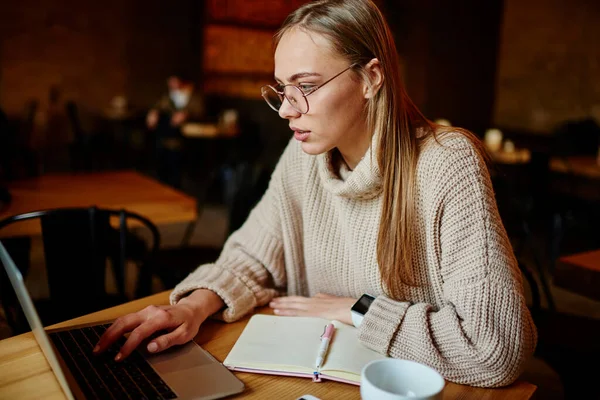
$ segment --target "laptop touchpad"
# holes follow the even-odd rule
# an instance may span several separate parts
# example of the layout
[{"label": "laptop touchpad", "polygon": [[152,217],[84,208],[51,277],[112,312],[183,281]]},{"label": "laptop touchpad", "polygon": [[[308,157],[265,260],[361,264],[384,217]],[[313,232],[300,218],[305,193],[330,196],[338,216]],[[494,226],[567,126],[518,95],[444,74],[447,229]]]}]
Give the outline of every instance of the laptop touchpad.
[{"label": "laptop touchpad", "polygon": [[197,344],[193,341],[181,346],[175,346],[155,355],[145,354],[147,359],[158,373],[172,373],[179,370],[179,371],[206,365],[217,362],[197,345]]}]

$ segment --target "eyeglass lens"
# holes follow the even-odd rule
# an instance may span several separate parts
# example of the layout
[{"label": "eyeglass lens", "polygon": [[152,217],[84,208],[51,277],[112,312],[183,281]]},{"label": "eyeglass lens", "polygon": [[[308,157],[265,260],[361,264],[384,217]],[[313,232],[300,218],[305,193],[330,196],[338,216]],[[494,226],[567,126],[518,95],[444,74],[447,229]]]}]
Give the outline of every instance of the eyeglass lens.
[{"label": "eyeglass lens", "polygon": [[[291,106],[297,111],[301,113],[305,113],[308,112],[308,104],[300,89],[291,85],[283,87],[284,94]],[[279,110],[283,102],[283,98],[271,87],[268,86],[263,88],[262,93],[263,97],[267,102],[275,111]]]}]

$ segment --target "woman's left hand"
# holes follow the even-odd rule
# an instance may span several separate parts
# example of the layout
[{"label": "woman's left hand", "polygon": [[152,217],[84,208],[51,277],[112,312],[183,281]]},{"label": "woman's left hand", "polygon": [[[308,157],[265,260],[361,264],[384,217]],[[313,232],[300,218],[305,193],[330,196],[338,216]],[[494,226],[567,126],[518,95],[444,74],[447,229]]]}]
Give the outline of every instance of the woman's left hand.
[{"label": "woman's left hand", "polygon": [[354,298],[340,297],[320,293],[311,298],[298,296],[276,297],[268,305],[274,309],[274,314],[282,316],[302,316],[319,317],[327,319],[336,320],[347,324],[352,325],[351,308],[356,301]]}]

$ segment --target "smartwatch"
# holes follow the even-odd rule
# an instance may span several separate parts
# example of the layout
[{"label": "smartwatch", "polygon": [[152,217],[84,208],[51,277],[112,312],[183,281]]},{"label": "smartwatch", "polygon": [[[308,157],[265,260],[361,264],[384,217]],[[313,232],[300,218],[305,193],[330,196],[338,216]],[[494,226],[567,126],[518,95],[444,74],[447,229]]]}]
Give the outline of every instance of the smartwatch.
[{"label": "smartwatch", "polygon": [[351,308],[351,314],[353,325],[358,328],[361,324],[363,319],[371,304],[374,300],[376,298],[368,294],[363,294],[358,300]]}]

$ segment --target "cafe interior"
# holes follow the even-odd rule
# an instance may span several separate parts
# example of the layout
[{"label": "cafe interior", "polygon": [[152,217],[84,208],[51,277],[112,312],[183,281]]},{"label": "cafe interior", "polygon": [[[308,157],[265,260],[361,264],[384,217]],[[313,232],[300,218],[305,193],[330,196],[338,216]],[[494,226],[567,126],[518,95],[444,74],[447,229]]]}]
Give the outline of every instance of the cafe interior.
[{"label": "cafe interior", "polygon": [[[69,0],[5,2],[0,13],[0,238],[21,271],[44,324],[48,325],[171,289],[199,265],[216,260],[228,235],[240,227],[267,187],[273,169],[291,136],[287,123],[262,100],[260,87],[274,82],[272,36],[286,16],[307,0],[146,0],[79,2]],[[520,265],[527,301],[540,335],[535,353],[522,378],[538,386],[533,398],[589,398],[597,396],[600,319],[600,46],[600,2],[585,0],[493,0],[487,1],[381,0],[377,2],[393,30],[408,93],[427,118],[439,124],[467,128],[482,140],[489,154],[488,164],[500,213]],[[3,270],[0,285],[0,340],[29,331]],[[170,128],[164,104],[181,100],[198,107],[188,113],[176,131]],[[93,241],[84,233],[97,229]]]}]

